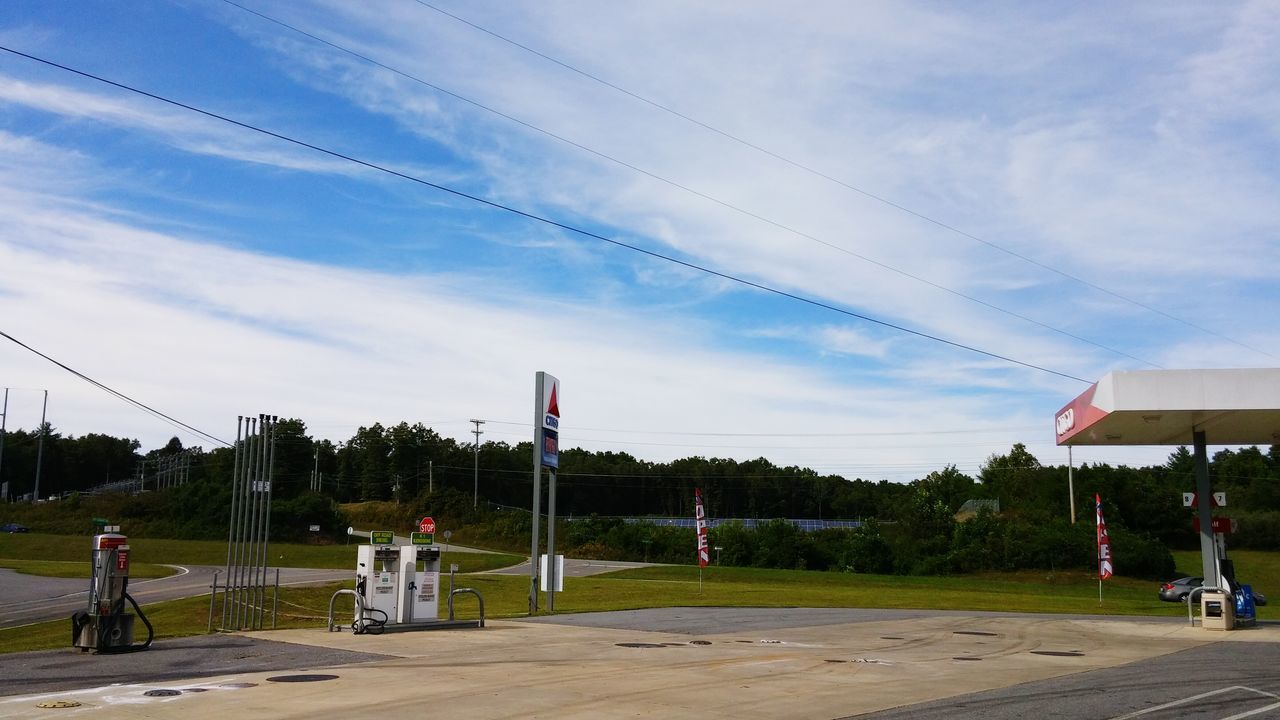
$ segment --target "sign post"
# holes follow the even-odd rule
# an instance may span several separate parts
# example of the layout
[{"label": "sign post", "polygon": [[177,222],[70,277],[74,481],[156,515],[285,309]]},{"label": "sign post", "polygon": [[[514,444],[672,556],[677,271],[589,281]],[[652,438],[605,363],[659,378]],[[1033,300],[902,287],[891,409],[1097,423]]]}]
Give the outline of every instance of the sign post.
[{"label": "sign post", "polygon": [[[548,501],[547,555],[554,557],[556,485],[556,470],[558,466],[558,438],[560,415],[558,404],[560,383],[557,378],[543,371],[537,371],[535,378],[535,399],[533,457],[533,494],[532,503],[533,519],[530,563],[529,614],[533,614],[538,610],[539,570],[538,566],[540,531],[542,469],[546,467],[549,471]],[[555,563],[549,563],[548,568],[547,610],[554,611]]]}]

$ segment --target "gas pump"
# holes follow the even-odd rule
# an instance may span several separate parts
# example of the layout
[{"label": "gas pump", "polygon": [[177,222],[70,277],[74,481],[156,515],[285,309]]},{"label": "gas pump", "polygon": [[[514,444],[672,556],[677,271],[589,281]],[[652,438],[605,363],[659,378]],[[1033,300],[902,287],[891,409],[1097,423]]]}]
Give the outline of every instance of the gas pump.
[{"label": "gas pump", "polygon": [[434,546],[409,545],[400,547],[401,579],[403,587],[398,622],[403,623],[434,621],[438,620],[438,607],[440,564],[440,549]]},{"label": "gas pump", "polygon": [[[151,644],[154,634],[153,628],[136,602],[127,592],[129,573],[129,551],[128,538],[116,532],[105,532],[93,537],[91,575],[89,593],[88,609],[74,614],[71,619],[73,645],[83,651],[114,652],[146,649]],[[147,640],[141,645],[133,645],[135,616],[125,611],[126,599],[147,628]],[[108,527],[103,529],[116,531],[119,527]]]},{"label": "gas pump", "polygon": [[360,545],[357,554],[356,591],[362,601],[357,601],[355,608],[355,632],[379,633],[386,624],[397,622],[400,593],[400,552],[398,547],[393,545]]}]

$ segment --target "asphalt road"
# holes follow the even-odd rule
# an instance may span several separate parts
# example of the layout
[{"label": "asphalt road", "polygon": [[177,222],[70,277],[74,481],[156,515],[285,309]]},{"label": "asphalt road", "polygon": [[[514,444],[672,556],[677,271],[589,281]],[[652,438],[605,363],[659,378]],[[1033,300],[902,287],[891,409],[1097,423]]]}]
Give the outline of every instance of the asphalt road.
[{"label": "asphalt road", "polygon": [[[564,577],[582,577],[635,568],[653,566],[658,564],[652,563],[617,561],[585,560],[565,558]],[[529,576],[530,569],[530,561],[526,560],[518,565],[487,571],[492,574]]]},{"label": "asphalt road", "polygon": [[1042,720],[1060,718],[1114,720],[1137,718],[1145,720],[1178,719],[1280,718],[1280,672],[1276,661],[1280,656],[1280,645],[1266,642],[1219,642],[1122,666],[1012,686],[1008,688],[953,697],[941,701],[904,706],[890,711],[851,716],[871,720],[949,720],[953,718],[982,718],[986,720],[1011,720],[1032,717]]},{"label": "asphalt road", "polygon": [[157,641],[147,651],[104,655],[77,652],[67,649],[20,653],[5,656],[5,671],[0,674],[0,696],[61,691],[112,684],[172,683],[183,680],[194,680],[192,686],[200,686],[198,678],[232,674],[271,671],[298,671],[303,669],[389,659],[379,654],[306,646],[231,635],[216,634]]},{"label": "asphalt road", "polygon": [[[38,622],[68,618],[87,604],[88,579],[51,578],[21,574],[5,569],[0,570],[0,629]],[[188,565],[171,567],[179,568],[178,574],[163,578],[131,581],[127,591],[141,605],[162,601],[208,594],[216,571],[226,570],[216,566]],[[280,568],[280,585],[285,586],[314,584],[353,579],[353,570],[293,568]],[[274,583],[275,568],[268,570],[268,581]]]}]

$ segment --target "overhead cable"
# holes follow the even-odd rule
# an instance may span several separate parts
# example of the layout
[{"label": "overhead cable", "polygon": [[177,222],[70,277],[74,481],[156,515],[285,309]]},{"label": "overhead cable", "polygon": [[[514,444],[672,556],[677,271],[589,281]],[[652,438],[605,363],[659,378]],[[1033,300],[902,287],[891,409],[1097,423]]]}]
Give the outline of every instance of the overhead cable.
[{"label": "overhead cable", "polygon": [[960,298],[1017,319],[1157,369],[1164,369],[1160,365],[1145,359],[1070,332],[946,286],[841,246],[660,175],[577,142],[389,65],[231,0],[221,0],[226,4],[234,7],[372,65],[429,88],[435,91],[587,153],[776,228]]},{"label": "overhead cable", "polygon": [[459,16],[423,0],[415,0],[418,4],[510,45],[537,56],[569,71],[673,116],[816,177],[820,178],[942,229],[974,241],[1000,252],[1069,280],[1189,327],[1269,357],[1274,355],[1213,330],[1184,319],[1045,263],[857,186],[681,112],[669,106],[639,94]]},{"label": "overhead cable", "polygon": [[1,45],[0,50],[104,84],[196,113],[298,146],[456,196],[498,210],[660,260],[784,298],[853,318],[1000,361],[1087,384],[1088,380],[1066,373],[879,319],[825,302],[777,288],[612,238],[559,221],[386,167],[194,106]]}]

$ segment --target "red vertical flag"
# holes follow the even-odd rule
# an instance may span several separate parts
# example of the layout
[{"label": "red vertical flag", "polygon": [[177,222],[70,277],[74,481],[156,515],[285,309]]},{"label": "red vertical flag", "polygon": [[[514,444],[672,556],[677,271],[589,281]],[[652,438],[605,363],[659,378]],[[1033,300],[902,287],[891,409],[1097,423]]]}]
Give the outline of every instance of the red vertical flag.
[{"label": "red vertical flag", "polygon": [[709,565],[709,554],[706,517],[701,490],[695,488],[695,518],[697,537],[698,562],[701,569]]},{"label": "red vertical flag", "polygon": [[1098,556],[1098,571],[1100,580],[1109,579],[1113,573],[1113,568],[1109,537],[1103,516],[1100,495],[1095,494]]}]

